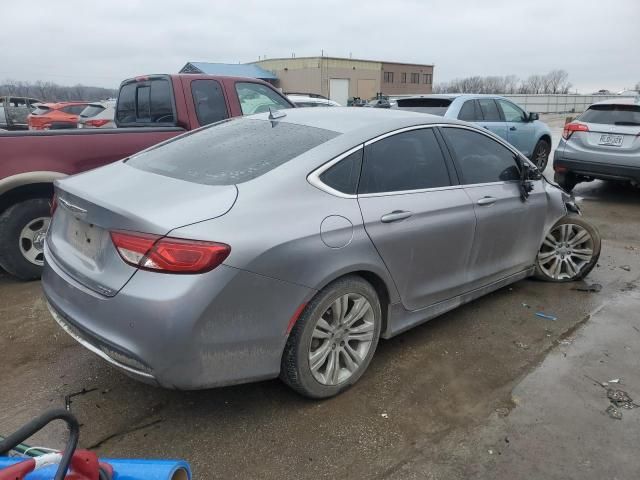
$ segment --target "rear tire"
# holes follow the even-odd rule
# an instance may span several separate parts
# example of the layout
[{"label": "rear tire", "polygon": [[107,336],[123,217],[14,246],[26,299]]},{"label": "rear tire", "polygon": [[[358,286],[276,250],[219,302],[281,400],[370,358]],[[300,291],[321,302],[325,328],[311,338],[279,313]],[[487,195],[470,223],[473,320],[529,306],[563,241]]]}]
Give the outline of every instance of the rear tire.
[{"label": "rear tire", "polygon": [[42,198],[35,198],[16,203],[5,210],[0,216],[0,265],[9,273],[22,280],[32,280],[40,278],[44,259],[43,247],[44,243],[44,237],[50,221],[50,200]]},{"label": "rear tire", "polygon": [[571,192],[579,182],[574,173],[568,172],[566,173],[554,173],[554,181],[567,192]]},{"label": "rear tire", "polygon": [[547,165],[551,149],[551,146],[547,140],[541,139],[537,143],[534,149],[531,159],[533,163],[537,166],[540,172],[543,172]]},{"label": "rear tire", "polygon": [[595,227],[576,215],[568,215],[559,220],[546,235],[536,259],[535,277],[545,281],[560,283],[580,280],[590,273],[597,263],[601,249],[601,236]]},{"label": "rear tire", "polygon": [[347,276],[332,283],[319,292],[308,304],[292,329],[282,356],[280,378],[289,386],[304,396],[317,399],[331,397],[342,392],[357,382],[367,368],[374,354],[380,335],[382,319],[380,303],[375,290],[369,283],[357,276]]}]

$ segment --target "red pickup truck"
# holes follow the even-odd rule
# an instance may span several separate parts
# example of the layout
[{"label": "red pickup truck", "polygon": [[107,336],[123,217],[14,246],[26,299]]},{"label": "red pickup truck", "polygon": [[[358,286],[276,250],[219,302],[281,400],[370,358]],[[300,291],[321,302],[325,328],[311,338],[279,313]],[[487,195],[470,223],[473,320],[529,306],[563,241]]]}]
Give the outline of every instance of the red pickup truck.
[{"label": "red pickup truck", "polygon": [[231,117],[263,112],[273,108],[278,109],[295,107],[288,99],[267,83],[256,79],[187,74],[149,75],[126,80],[121,84],[116,108],[115,121],[118,129],[100,129],[54,130],[38,132],[0,132],[0,267],[23,280],[38,278],[42,267],[44,238],[50,221],[50,211],[54,180],[117,161],[162,141],[199,127]]}]

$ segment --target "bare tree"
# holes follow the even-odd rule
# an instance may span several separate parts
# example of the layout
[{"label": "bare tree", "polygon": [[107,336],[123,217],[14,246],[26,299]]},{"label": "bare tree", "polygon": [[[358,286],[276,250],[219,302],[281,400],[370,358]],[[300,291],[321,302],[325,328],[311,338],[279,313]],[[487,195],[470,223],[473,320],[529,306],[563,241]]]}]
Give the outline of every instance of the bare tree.
[{"label": "bare tree", "polygon": [[0,83],[0,95],[20,96],[37,98],[43,101],[67,101],[71,100],[92,101],[117,97],[117,89],[88,86],[77,84],[74,86],[61,86],[52,82],[38,81],[33,83],[13,80],[6,80]]}]

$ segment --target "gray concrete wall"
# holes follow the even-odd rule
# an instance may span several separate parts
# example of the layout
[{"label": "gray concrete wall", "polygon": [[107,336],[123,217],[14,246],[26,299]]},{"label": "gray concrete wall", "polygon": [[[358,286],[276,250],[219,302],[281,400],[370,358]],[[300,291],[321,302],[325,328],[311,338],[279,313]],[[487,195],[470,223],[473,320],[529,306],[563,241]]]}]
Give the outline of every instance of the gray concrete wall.
[{"label": "gray concrete wall", "polygon": [[596,102],[612,98],[622,98],[617,95],[597,95],[543,94],[532,95],[522,94],[507,94],[503,97],[510,99],[526,110],[531,112],[544,113],[581,113],[590,105]]}]

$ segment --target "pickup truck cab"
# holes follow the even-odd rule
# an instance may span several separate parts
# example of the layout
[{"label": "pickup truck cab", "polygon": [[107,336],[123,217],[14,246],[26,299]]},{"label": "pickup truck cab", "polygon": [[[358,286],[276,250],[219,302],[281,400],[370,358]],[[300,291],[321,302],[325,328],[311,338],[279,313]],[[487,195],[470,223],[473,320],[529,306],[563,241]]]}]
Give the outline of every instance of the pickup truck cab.
[{"label": "pickup truck cab", "polygon": [[271,108],[278,109],[295,107],[288,99],[269,84],[258,79],[188,74],[142,76],[126,80],[121,84],[116,107],[115,121],[118,129],[84,129],[14,132],[0,132],[0,266],[18,278],[26,280],[38,278],[43,264],[43,249],[44,239],[49,223],[54,180],[104,165],[122,159],[165,140],[205,125],[232,117],[267,111]]}]

